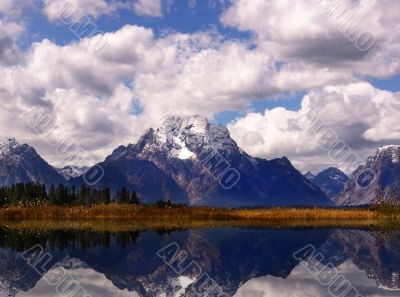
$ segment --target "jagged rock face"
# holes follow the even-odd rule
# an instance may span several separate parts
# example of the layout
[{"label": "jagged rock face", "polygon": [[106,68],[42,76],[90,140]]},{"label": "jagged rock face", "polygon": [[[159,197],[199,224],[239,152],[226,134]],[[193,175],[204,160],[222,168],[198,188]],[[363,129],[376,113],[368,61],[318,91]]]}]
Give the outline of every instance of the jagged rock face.
[{"label": "jagged rock face", "polygon": [[57,169],[58,173],[63,176],[66,180],[70,180],[70,179],[79,177],[83,175],[89,168],[90,167],[80,166],[65,166],[65,167]]},{"label": "jagged rock face", "polygon": [[378,287],[388,290],[400,290],[400,280],[399,276],[400,258],[399,234],[395,232],[391,235],[383,236],[366,231],[356,230],[336,230],[333,235],[343,247],[346,254],[351,260],[355,264],[362,270],[366,271],[369,278],[376,280]]},{"label": "jagged rock face", "polygon": [[[212,160],[210,160],[210,164],[205,164],[206,160],[213,155],[227,161],[236,167],[240,166],[241,160],[241,153],[235,142],[230,138],[228,130],[225,127],[211,124],[204,118],[199,116],[182,118],[176,116],[167,118],[160,128],[155,130],[151,129],[134,145],[130,145],[123,151],[124,157],[128,159],[135,158],[150,161],[174,180],[185,193],[192,204],[201,203],[201,200],[215,194],[221,197],[218,192],[221,191],[219,181],[212,174],[210,169]],[[121,148],[109,159],[114,159],[121,158]]]},{"label": "jagged rock face", "polygon": [[346,184],[341,194],[334,199],[335,205],[365,205],[374,203],[377,191],[387,193],[391,190],[400,193],[400,145],[390,145],[379,148],[374,156],[372,156],[367,159],[366,165],[359,167],[352,175],[350,180]]},{"label": "jagged rock face", "polygon": [[32,182],[43,183],[47,185],[60,183],[64,181],[63,177],[59,175],[57,171],[38,155],[38,154],[33,148],[26,144],[20,144],[14,139],[9,139],[3,142],[0,142],[0,186],[9,186],[16,183],[23,183]]},{"label": "jagged rock face", "polygon": [[344,189],[345,185],[349,178],[347,175],[340,170],[336,168],[331,167],[325,170],[324,170],[315,176],[311,181],[316,185],[326,194],[329,199],[332,199],[338,195]]},{"label": "jagged rock face", "polygon": [[[184,117],[173,116],[166,119],[160,128],[148,130],[137,143],[118,147],[100,166],[104,167],[105,175],[100,184],[114,189],[118,186],[126,184],[143,196],[145,202],[170,196],[181,202],[186,201],[193,205],[234,206],[257,205],[327,205],[329,201],[321,190],[312,184],[294,168],[286,158],[278,159],[269,161],[251,157],[239,148],[225,127],[211,123],[202,116]],[[155,175],[146,174],[147,168],[151,169]],[[155,183],[148,180],[156,177]],[[163,190],[156,190],[163,185]],[[157,195],[156,199],[149,194]],[[148,189],[152,189],[153,193],[149,193]]]}]

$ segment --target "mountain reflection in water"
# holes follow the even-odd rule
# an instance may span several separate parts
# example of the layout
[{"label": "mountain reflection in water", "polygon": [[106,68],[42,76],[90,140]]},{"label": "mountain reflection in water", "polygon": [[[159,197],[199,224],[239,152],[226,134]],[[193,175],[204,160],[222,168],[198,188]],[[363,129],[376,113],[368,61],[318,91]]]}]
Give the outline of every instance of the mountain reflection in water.
[{"label": "mountain reflection in water", "polygon": [[[209,276],[212,281],[224,291],[218,296],[270,296],[274,297],[311,296],[320,297],[331,296],[328,286],[321,284],[303,264],[310,260],[306,257],[297,261],[293,254],[307,246],[315,247],[315,251],[324,257],[320,259],[321,265],[330,264],[329,268],[343,276],[363,296],[400,296],[400,232],[384,235],[368,230],[292,229],[243,229],[235,228],[191,229],[182,231],[158,232],[151,231],[110,233],[106,232],[61,230],[49,231],[19,230],[0,227],[0,296],[37,297],[57,296],[56,287],[46,282],[46,275],[42,276],[30,266],[24,258],[24,252],[33,246],[40,245],[52,257],[48,265],[47,276],[54,274],[62,267],[70,277],[75,278],[89,296],[194,296],[195,274],[190,268],[179,275],[156,253],[174,242],[181,250],[187,253],[186,263],[192,262],[198,264],[203,274]],[[219,295],[208,291],[208,296]]]}]

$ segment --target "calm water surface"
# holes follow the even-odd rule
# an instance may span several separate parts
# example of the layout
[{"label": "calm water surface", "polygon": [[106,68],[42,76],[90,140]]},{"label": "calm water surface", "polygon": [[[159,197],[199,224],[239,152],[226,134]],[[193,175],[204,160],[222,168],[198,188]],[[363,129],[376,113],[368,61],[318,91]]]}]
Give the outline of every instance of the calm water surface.
[{"label": "calm water surface", "polygon": [[162,231],[124,232],[117,233],[62,230],[53,231],[13,230],[3,227],[0,231],[0,296],[37,297],[60,296],[78,297],[115,296],[205,296],[306,297],[344,296],[348,297],[373,296],[400,296],[400,233],[382,234],[371,230],[293,229],[248,229],[232,228],[198,229],[166,232]]}]

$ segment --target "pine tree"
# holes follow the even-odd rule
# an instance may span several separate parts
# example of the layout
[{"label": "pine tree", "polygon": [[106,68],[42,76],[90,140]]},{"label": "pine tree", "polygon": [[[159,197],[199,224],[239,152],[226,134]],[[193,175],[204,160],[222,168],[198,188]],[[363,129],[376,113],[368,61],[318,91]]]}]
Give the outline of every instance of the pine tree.
[{"label": "pine tree", "polygon": [[24,192],[24,184],[20,183],[17,183],[15,186],[14,199],[13,199],[16,203],[17,204],[22,201],[22,199]]},{"label": "pine tree", "polygon": [[7,204],[7,189],[2,187],[0,189],[0,208],[2,208],[6,206]]},{"label": "pine tree", "polygon": [[79,200],[76,192],[76,188],[77,187],[73,186],[72,187],[69,194],[70,198],[70,204],[73,205],[77,205],[79,204]]},{"label": "pine tree", "polygon": [[136,191],[133,190],[131,193],[129,203],[132,204],[136,204],[134,205],[140,204],[140,201],[137,195]]},{"label": "pine tree", "polygon": [[117,203],[122,204],[130,203],[129,202],[130,197],[130,193],[129,190],[125,187],[123,187],[118,190],[117,189],[116,198]]},{"label": "pine tree", "polygon": [[84,183],[81,187],[80,192],[80,205],[86,205],[86,206],[90,205],[91,201],[91,189],[85,184]]},{"label": "pine tree", "polygon": [[48,201],[47,189],[46,188],[45,184],[42,184],[41,186],[40,195],[40,199],[42,199],[44,201]]},{"label": "pine tree", "polygon": [[48,199],[50,204],[52,205],[56,205],[57,201],[57,196],[55,186],[52,184],[49,190]]},{"label": "pine tree", "polygon": [[124,204],[127,204],[129,202],[130,194],[129,190],[125,187],[123,187],[122,190],[122,200]]},{"label": "pine tree", "polygon": [[[0,207],[4,207],[10,205],[26,204],[30,202],[38,201],[44,201],[52,205],[62,205],[66,206],[75,205],[83,205],[88,206],[98,203],[111,204],[111,190],[107,187],[99,189],[91,188],[84,184],[83,184],[78,192],[74,185],[70,188],[61,183],[56,187],[52,184],[47,192],[45,184],[29,183],[18,183],[7,187],[0,187]],[[137,191],[130,191],[126,186],[117,190],[115,198],[115,202],[122,204],[140,204],[140,201],[136,192]],[[163,205],[167,205],[164,201]]]},{"label": "pine tree", "polygon": [[14,197],[15,189],[15,185],[12,185],[8,190],[8,199],[10,204],[14,204],[15,202]]},{"label": "pine tree", "polygon": [[99,198],[98,200],[99,195],[99,191],[97,189],[93,189],[91,197],[90,202],[91,205],[96,204],[96,202],[100,200]]},{"label": "pine tree", "polygon": [[106,187],[107,188],[103,188],[101,192],[101,202],[107,205],[110,204],[111,200],[111,196],[110,189]]},{"label": "pine tree", "polygon": [[60,183],[57,188],[56,191],[56,205],[63,205],[65,204],[67,199],[66,200],[65,193],[65,188],[63,184],[61,183]]}]

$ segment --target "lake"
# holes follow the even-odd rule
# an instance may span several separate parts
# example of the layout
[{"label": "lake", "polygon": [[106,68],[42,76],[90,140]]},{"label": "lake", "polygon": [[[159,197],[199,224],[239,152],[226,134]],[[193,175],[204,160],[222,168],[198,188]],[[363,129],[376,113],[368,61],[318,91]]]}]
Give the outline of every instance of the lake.
[{"label": "lake", "polygon": [[65,296],[71,297],[154,296],[174,297],[183,296],[291,297],[323,297],[400,296],[400,232],[385,233],[368,229],[337,229],[325,228],[315,229],[299,228],[295,229],[281,228],[206,228],[173,230],[169,229],[134,231],[95,231],[89,228],[73,229],[68,228],[50,229],[15,228],[4,225],[0,229],[0,296],[36,297]]}]

